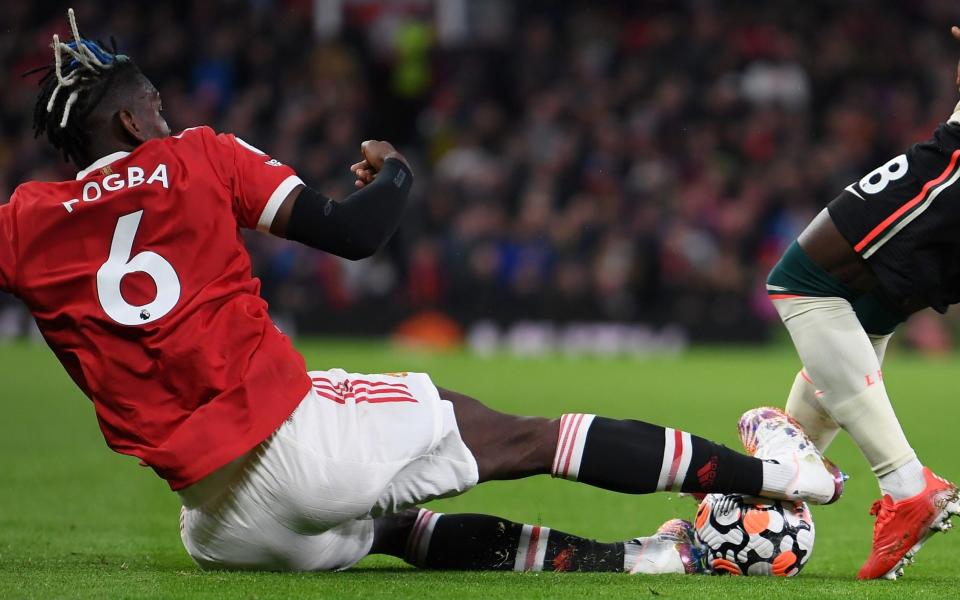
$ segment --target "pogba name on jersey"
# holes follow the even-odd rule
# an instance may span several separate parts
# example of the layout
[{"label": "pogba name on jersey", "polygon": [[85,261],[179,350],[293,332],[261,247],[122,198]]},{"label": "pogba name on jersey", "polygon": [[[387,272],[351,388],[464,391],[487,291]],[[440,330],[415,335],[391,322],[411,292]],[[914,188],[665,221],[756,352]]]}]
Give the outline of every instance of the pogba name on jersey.
[{"label": "pogba name on jersey", "polygon": [[[100,181],[94,180],[89,181],[84,184],[80,198],[74,198],[61,203],[68,213],[74,212],[76,204],[95,202],[108,198],[112,193],[128,188],[133,188],[142,185],[160,185],[164,188],[169,189],[168,175],[166,164],[160,163],[155,167],[150,175],[146,177],[146,171],[138,166],[127,166],[125,174],[111,172]],[[105,167],[105,171],[110,167]]]},{"label": "pogba name on jersey", "polygon": [[152,139],[130,150],[102,156],[66,182],[24,182],[0,208],[0,291],[13,291],[27,303],[45,339],[77,384],[93,402],[104,438],[113,450],[140,458],[176,489],[187,487],[263,442],[289,417],[312,387],[303,359],[286,336],[273,325],[239,230],[269,229],[282,201],[302,182],[290,166],[268,164],[270,157],[249,149],[231,134],[218,134],[208,127],[196,127],[175,136]]}]

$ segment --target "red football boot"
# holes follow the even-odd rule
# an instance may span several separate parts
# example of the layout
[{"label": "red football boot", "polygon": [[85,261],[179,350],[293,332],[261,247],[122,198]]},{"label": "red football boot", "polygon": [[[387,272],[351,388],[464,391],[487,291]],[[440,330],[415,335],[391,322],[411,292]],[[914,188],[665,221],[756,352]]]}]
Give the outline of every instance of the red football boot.
[{"label": "red football boot", "polygon": [[921,493],[895,503],[889,494],[875,502],[870,513],[877,516],[871,554],[858,573],[858,579],[895,579],[903,574],[903,567],[912,563],[913,558],[925,541],[936,532],[949,530],[952,525],[950,519],[953,514],[960,514],[960,493],[955,485],[937,476],[924,466],[923,471],[927,486]]}]

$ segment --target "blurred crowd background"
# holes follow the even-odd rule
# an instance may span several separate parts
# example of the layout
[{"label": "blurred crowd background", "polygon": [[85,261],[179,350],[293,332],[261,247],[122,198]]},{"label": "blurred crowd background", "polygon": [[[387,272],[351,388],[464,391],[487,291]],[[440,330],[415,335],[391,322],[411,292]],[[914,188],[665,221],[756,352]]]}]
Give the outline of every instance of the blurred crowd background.
[{"label": "blurred crowd background", "polygon": [[[763,292],[765,275],[797,232],[844,187],[922,138],[949,116],[958,97],[954,79],[959,51],[947,29],[960,21],[960,4],[950,0],[902,2],[810,1],[799,3],[739,1],[276,0],[121,2],[75,0],[82,33],[92,38],[110,39],[136,60],[161,91],[166,117],[174,130],[204,123],[236,134],[297,169],[302,178],[335,199],[352,191],[348,165],[356,160],[361,139],[390,139],[411,159],[416,175],[414,197],[399,235],[374,259],[352,263],[258,234],[248,236],[257,274],[278,321],[293,331],[329,334],[379,334],[402,329],[495,327],[517,322],[639,324],[678,331],[695,340],[762,340],[781,328]],[[19,74],[50,61],[49,36],[66,31],[65,2],[0,3],[0,203],[24,180],[70,178],[75,173],[30,131],[36,81]],[[948,347],[944,321],[923,316],[912,326],[921,345]],[[22,318],[13,299],[0,299],[0,330],[15,331]]]}]

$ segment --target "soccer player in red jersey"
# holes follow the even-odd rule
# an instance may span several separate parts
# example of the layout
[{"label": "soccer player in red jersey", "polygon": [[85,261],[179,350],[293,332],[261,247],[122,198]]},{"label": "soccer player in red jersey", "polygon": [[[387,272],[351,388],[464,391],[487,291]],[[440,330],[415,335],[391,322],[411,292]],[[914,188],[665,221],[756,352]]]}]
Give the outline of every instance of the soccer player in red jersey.
[{"label": "soccer player in red jersey", "polygon": [[152,467],[181,496],[181,537],[189,555],[203,568],[314,570],[346,568],[370,552],[389,553],[432,568],[665,571],[686,572],[702,569],[688,524],[672,523],[652,538],[609,544],[483,515],[442,515],[412,508],[433,498],[460,493],[483,481],[547,474],[622,492],[731,492],[828,503],[839,497],[841,477],[783,417],[756,422],[778,440],[761,461],[681,431],[637,421],[569,413],[557,419],[503,415],[466,396],[436,387],[425,373],[362,375],[337,370],[308,372],[301,355],[271,321],[238,229],[257,229],[353,260],[370,256],[393,235],[414,178],[405,158],[386,142],[364,141],[361,160],[352,166],[358,190],[341,202],[322,197],[287,167],[237,137],[197,126],[172,136],[162,115],[159,93],[129,58],[80,37],[71,9],[72,42],[53,41],[55,62],[43,78],[34,116],[35,129],[80,170],[73,181],[21,184],[0,211],[0,287],[25,301],[49,345],[79,388],[92,400],[107,445]]},{"label": "soccer player in red jersey", "polygon": [[[768,294],[789,331],[803,365],[788,396],[786,411],[801,424],[820,449],[824,451],[842,428],[847,431],[867,459],[877,477],[882,497],[870,509],[876,517],[872,549],[858,574],[859,579],[898,578],[931,534],[951,528],[951,516],[960,513],[960,490],[922,464],[906,438],[886,392],[881,367],[889,340],[897,326],[914,312],[929,307],[941,312],[960,301],[960,272],[956,224],[960,215],[960,198],[956,184],[960,175],[960,104],[952,116],[935,130],[932,139],[915,145],[846,187],[804,230],[775,266],[767,281]],[[960,28],[952,27],[952,36],[960,41]],[[955,83],[960,87],[960,65]]]}]

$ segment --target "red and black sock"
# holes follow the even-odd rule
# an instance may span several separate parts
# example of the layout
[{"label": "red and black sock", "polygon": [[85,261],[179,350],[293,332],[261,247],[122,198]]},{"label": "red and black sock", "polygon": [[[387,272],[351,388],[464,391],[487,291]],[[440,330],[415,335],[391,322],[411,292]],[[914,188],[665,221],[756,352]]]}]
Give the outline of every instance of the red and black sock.
[{"label": "red and black sock", "polygon": [[634,420],[616,420],[588,414],[566,414],[561,417],[560,432],[552,470],[552,476],[578,481],[613,491],[639,494],[660,491],[678,491],[696,493],[738,493],[748,495],[759,495],[763,482],[763,461],[733,451],[721,445],[683,431]]},{"label": "red and black sock", "polygon": [[422,568],[464,570],[541,571],[571,571],[618,572],[624,570],[624,543],[602,543],[541,526],[517,523],[493,516],[476,514],[459,514],[447,515],[421,509],[408,538],[404,559],[409,563]]}]

